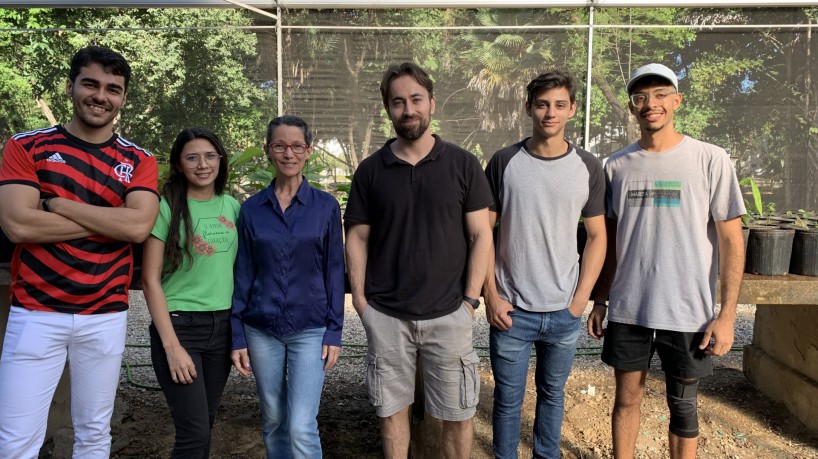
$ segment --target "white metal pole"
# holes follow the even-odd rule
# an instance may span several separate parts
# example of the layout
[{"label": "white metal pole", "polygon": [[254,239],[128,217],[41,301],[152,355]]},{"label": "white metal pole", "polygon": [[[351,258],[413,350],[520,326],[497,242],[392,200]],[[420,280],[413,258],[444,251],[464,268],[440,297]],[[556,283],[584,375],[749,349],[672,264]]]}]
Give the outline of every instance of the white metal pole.
[{"label": "white metal pole", "polygon": [[280,7],[277,7],[277,13],[278,19],[276,22],[276,36],[277,58],[277,116],[282,116],[284,111],[283,106],[283,55],[282,32],[281,21],[282,23],[282,11]]},{"label": "white metal pole", "polygon": [[590,135],[591,113],[592,76],[593,45],[594,29],[594,7],[590,5],[589,10],[588,46],[587,47],[586,87],[585,102],[585,117],[584,126],[583,147],[586,151],[590,151]]}]

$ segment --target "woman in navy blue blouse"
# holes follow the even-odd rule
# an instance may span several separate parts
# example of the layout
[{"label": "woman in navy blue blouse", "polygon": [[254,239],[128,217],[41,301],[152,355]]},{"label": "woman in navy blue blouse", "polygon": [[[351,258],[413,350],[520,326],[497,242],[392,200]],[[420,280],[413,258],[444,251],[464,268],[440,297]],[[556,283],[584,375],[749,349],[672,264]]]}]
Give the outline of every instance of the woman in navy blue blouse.
[{"label": "woman in navy blue blouse", "polygon": [[340,353],[344,303],[344,258],[339,204],[333,196],[310,186],[301,172],[312,150],[312,134],[306,122],[295,116],[282,116],[271,121],[268,126],[264,151],[276,170],[276,176],[268,187],[251,197],[242,205],[237,226],[239,246],[235,266],[232,318],[233,364],[242,375],[254,373],[262,408],[263,438],[268,458],[320,458],[322,454],[318,431],[317,417],[325,372],[334,366]]}]

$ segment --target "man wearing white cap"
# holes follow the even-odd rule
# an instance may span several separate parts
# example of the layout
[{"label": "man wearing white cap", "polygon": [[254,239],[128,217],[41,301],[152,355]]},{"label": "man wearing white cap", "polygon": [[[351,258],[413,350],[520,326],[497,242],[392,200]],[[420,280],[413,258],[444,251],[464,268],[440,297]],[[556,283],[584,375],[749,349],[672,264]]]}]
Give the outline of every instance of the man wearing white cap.
[{"label": "man wearing white cap", "polygon": [[[609,299],[607,310],[604,301],[596,301],[588,322],[589,333],[596,338],[604,337],[602,360],[615,369],[616,395],[612,417],[613,451],[615,458],[630,458],[634,456],[640,421],[640,405],[645,392],[645,378],[653,353],[658,352],[666,378],[667,400],[670,413],[669,446],[671,458],[695,458],[698,439],[697,393],[699,378],[712,374],[711,355],[719,356],[729,351],[733,342],[736,305],[744,264],[743,242],[740,219],[745,210],[735,171],[724,149],[688,137],[674,130],[673,118],[682,101],[675,73],[664,65],[653,63],[637,69],[627,84],[630,111],[636,118],[640,128],[640,139],[611,156],[605,165],[610,243],[615,243],[616,257],[607,257],[604,277],[613,280],[608,297],[605,285],[594,296],[595,300]],[[717,276],[721,282],[720,313],[715,313]],[[607,312],[607,330],[601,327]]]}]

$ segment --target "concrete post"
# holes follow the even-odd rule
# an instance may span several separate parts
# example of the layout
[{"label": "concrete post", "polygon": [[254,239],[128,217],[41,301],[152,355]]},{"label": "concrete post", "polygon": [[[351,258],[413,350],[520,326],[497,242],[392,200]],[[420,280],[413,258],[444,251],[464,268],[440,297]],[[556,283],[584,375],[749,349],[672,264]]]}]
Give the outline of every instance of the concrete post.
[{"label": "concrete post", "polygon": [[818,321],[818,278],[792,275],[780,276],[760,276],[745,274],[740,293],[739,303],[753,303],[757,305],[752,343],[744,348],[743,370],[748,379],[765,394],[774,400],[783,403],[791,413],[813,431],[818,433],[818,336],[815,332],[815,325]]},{"label": "concrete post", "polygon": [[784,404],[790,412],[814,432],[818,432],[818,336],[814,329],[818,319],[818,305],[759,305],[757,307],[753,338],[753,343],[744,348],[744,373],[751,382],[772,399]]}]

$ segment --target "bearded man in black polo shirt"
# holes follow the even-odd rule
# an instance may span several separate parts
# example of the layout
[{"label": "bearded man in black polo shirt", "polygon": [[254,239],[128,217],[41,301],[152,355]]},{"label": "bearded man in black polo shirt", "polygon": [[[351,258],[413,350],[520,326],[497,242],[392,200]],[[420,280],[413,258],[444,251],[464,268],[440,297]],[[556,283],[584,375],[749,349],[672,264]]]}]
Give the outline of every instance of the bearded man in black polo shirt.
[{"label": "bearded man in black polo shirt", "polygon": [[428,127],[435,109],[432,81],[426,72],[413,63],[390,66],[383,75],[380,91],[397,136],[362,162],[355,173],[345,216],[347,230],[347,257],[353,302],[366,331],[369,345],[367,383],[370,398],[380,418],[385,457],[407,457],[410,437],[408,410],[414,399],[416,361],[420,361],[423,373],[426,412],[443,421],[443,453],[446,458],[470,457],[473,419],[479,395],[478,358],[472,346],[472,321],[492,248],[488,208],[494,200],[478,159],[472,154],[433,135]]}]

